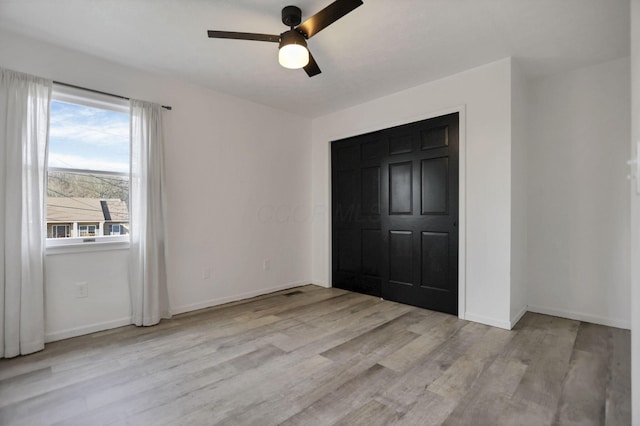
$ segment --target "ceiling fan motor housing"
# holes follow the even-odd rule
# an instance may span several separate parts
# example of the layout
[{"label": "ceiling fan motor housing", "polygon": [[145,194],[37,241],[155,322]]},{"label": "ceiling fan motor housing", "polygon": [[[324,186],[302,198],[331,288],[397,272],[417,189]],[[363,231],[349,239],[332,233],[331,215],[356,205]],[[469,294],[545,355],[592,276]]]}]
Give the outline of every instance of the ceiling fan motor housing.
[{"label": "ceiling fan motor housing", "polygon": [[306,49],[307,45],[307,42],[302,34],[295,30],[290,30],[285,32],[280,35],[281,39],[279,47],[281,48],[284,46],[291,44],[303,45]]},{"label": "ceiling fan motor housing", "polygon": [[282,9],[282,20],[283,24],[289,27],[295,27],[301,23],[301,9],[295,6],[287,6]]}]

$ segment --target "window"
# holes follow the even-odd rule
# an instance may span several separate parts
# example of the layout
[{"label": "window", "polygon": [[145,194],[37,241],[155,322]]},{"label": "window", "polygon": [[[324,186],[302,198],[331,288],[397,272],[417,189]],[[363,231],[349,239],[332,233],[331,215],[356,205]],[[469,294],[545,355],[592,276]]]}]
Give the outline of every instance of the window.
[{"label": "window", "polygon": [[46,214],[48,246],[82,242],[81,237],[96,237],[103,242],[126,239],[129,227],[129,128],[130,122],[128,102],[76,89],[54,86],[50,115],[50,125],[48,149],[47,191]]},{"label": "window", "polygon": [[96,234],[97,225],[79,225],[79,236],[82,237],[91,236],[95,236]]},{"label": "window", "polygon": [[48,234],[50,238],[66,238],[70,237],[70,225],[66,224],[67,225],[51,225],[51,230]]}]

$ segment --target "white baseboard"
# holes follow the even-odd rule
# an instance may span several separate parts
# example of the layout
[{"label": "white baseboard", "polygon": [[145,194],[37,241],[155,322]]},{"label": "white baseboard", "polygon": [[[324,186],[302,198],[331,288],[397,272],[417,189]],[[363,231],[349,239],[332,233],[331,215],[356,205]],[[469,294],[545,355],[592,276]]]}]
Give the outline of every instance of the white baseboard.
[{"label": "white baseboard", "polygon": [[279,291],[297,287],[310,284],[308,280],[301,282],[296,282],[290,283],[268,288],[256,290],[225,297],[212,299],[192,304],[184,305],[176,307],[172,307],[171,311],[173,315],[194,311],[211,307],[237,301],[247,299],[258,296]]},{"label": "white baseboard", "polygon": [[45,343],[48,343],[97,332],[129,325],[131,324],[131,317],[125,317],[115,320],[107,321],[58,331],[50,332],[45,334]]},{"label": "white baseboard", "polygon": [[529,305],[527,308],[528,311],[536,313],[554,316],[602,325],[624,329],[630,329],[631,325],[630,321],[614,318],[610,318],[581,313],[538,306]]},{"label": "white baseboard", "polygon": [[[630,321],[626,320],[596,316],[588,314],[529,305],[524,307],[509,321],[504,321],[493,318],[475,314],[467,311],[464,316],[466,320],[509,330],[518,322],[527,311],[587,322],[624,329],[630,329]],[[290,283],[268,288],[256,290],[222,298],[218,298],[173,308],[171,314],[178,314],[207,308],[227,303],[250,298],[266,294],[310,284],[328,288],[327,284],[304,281]],[[45,343],[52,342],[124,326],[131,324],[131,317],[126,317],[118,319],[57,331],[45,333]]]},{"label": "white baseboard", "polygon": [[[193,311],[210,307],[231,302],[245,299],[282,290],[293,288],[309,284],[308,280],[303,282],[295,282],[269,288],[257,290],[236,295],[222,298],[213,299],[193,304],[176,307],[171,310],[173,315]],[[48,343],[97,332],[129,325],[131,324],[131,317],[127,317],[114,320],[108,321],[57,331],[49,332],[45,334],[45,343]]]},{"label": "white baseboard", "polygon": [[318,286],[325,288],[331,288],[331,286],[326,283],[324,283],[319,281],[315,282],[313,280],[310,284]]},{"label": "white baseboard", "polygon": [[527,311],[527,305],[526,305],[521,308],[521,309],[515,316],[511,318],[510,325],[510,329],[512,329],[524,315]]},{"label": "white baseboard", "polygon": [[511,323],[508,321],[504,321],[493,318],[475,314],[467,311],[464,318],[466,320],[483,324],[508,330],[512,329],[511,328]]}]

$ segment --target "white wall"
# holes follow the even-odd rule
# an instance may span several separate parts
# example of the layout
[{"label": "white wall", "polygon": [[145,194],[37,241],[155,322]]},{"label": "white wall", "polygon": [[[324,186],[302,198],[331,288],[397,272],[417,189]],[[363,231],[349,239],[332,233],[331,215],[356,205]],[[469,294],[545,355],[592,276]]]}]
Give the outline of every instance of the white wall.
[{"label": "white wall", "polygon": [[527,81],[517,61],[512,61],[511,88],[511,190],[511,294],[510,317],[511,327],[515,324],[527,310],[527,267],[528,263],[527,242],[528,201],[527,186],[527,156],[526,152],[528,109],[528,100]]},{"label": "white wall", "polygon": [[[169,254],[168,265],[169,291],[174,312],[181,312],[310,282],[310,221],[310,120],[209,90],[18,36],[10,33],[0,32],[0,66],[64,82],[159,103],[171,105],[174,111],[165,113],[167,190],[169,226]],[[106,274],[94,265],[122,265],[125,256],[121,250],[95,253],[47,255],[47,290],[46,302],[48,339],[73,335],[118,323],[129,310],[127,272]],[[89,281],[89,299],[77,299],[68,293],[69,286],[81,281]],[[203,268],[212,268],[212,277],[208,281],[202,278]],[[270,259],[270,270],[263,271],[263,259]],[[122,301],[118,307],[112,299]]]},{"label": "white wall", "polygon": [[625,328],[630,327],[629,278],[629,184],[626,180],[630,121],[629,58],[625,58],[550,77],[532,84],[527,155],[528,196],[527,201],[528,242],[529,310]]},{"label": "white wall", "polygon": [[[466,268],[459,270],[462,280],[466,275],[466,291],[462,295],[467,301],[460,311],[461,316],[468,319],[505,328],[510,328],[510,256],[511,184],[510,167],[511,157],[510,92],[511,59],[506,59],[315,119],[312,126],[313,157],[312,166],[313,224],[312,241],[312,279],[315,284],[330,286],[330,150],[329,143],[333,140],[361,134],[452,112],[462,105],[466,122],[461,122],[461,142],[466,145],[466,152],[461,152],[461,168],[466,175],[461,182],[462,196],[460,226],[462,247],[466,246]],[[466,156],[466,170],[462,165]]]},{"label": "white wall", "polygon": [[[89,252],[85,251],[72,254],[54,254],[56,250],[50,250],[46,257],[45,306],[45,331],[46,341],[53,341],[101,330],[130,324],[131,313],[128,280],[128,250],[117,249],[112,251]],[[88,283],[88,298],[76,298],[76,284],[83,282]]]},{"label": "white wall", "polygon": [[[310,176],[310,120],[228,96],[224,96],[192,86],[179,88],[181,99],[170,101],[175,109],[167,115],[168,140],[173,142],[166,148],[170,232],[169,261],[169,275],[174,311],[180,312],[310,282]],[[202,268],[211,268],[213,273],[211,282],[202,279]],[[263,271],[264,259],[270,260],[270,270]]]},{"label": "white wall", "polygon": [[[640,194],[640,186],[636,181],[631,187],[631,296],[631,307],[632,379],[632,424],[636,425],[640,424],[640,260]],[[632,136],[631,141],[632,145],[631,152],[637,159],[637,142],[640,142],[640,0],[631,0],[631,71],[632,117],[631,126]]]}]

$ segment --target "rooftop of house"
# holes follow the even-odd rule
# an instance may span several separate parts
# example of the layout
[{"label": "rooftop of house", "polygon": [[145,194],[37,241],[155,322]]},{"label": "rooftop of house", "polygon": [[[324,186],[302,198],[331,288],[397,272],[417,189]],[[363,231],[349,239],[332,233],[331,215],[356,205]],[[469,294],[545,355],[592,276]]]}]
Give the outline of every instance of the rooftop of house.
[{"label": "rooftop of house", "polygon": [[127,203],[121,200],[113,199],[103,200],[95,198],[48,197],[47,198],[47,210],[46,212],[47,222],[100,222],[104,221],[119,222],[128,222],[129,218]]}]

